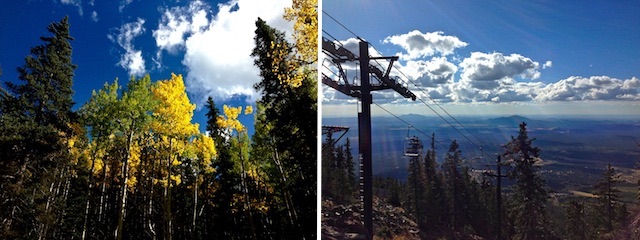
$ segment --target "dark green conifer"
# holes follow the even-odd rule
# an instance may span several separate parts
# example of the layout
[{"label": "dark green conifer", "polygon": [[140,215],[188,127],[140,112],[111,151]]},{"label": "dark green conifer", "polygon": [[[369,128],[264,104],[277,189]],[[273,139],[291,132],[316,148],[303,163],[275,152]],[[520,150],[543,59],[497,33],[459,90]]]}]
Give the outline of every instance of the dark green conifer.
[{"label": "dark green conifer", "polygon": [[71,126],[77,120],[71,109],[74,104],[72,85],[76,65],[72,63],[71,37],[69,31],[68,16],[59,22],[50,24],[47,29],[53,36],[41,37],[43,44],[32,48],[29,55],[25,58],[25,64],[17,69],[20,83],[6,82],[8,91],[2,91],[0,118],[0,152],[0,173],[7,181],[1,187],[2,196],[1,211],[3,238],[23,237],[30,238],[42,237],[47,238],[53,236],[56,230],[54,224],[60,221],[59,214],[62,210],[63,200],[59,191],[67,180],[69,161],[68,148],[64,140],[74,134]]},{"label": "dark green conifer", "polygon": [[510,211],[514,220],[515,232],[515,239],[520,239],[524,240],[533,239],[542,239],[551,238],[550,234],[546,210],[546,206],[548,197],[548,190],[545,181],[538,171],[539,167],[536,163],[539,159],[540,148],[532,146],[534,139],[530,139],[527,134],[526,123],[523,122],[519,127],[519,132],[517,137],[512,137],[512,140],[506,144],[504,156],[508,162],[513,162],[513,168],[508,174],[511,179],[515,180],[515,185],[513,188],[512,205]]}]

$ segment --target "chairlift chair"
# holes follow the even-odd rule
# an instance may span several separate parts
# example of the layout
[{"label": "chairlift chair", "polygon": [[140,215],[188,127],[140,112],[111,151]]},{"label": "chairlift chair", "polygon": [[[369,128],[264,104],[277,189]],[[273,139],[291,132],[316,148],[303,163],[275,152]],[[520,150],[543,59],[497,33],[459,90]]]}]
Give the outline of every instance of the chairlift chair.
[{"label": "chairlift chair", "polygon": [[411,136],[413,137],[407,137],[405,140],[404,145],[405,153],[404,151],[404,156],[409,157],[417,157],[421,154],[423,147],[421,140],[417,137],[415,136]]}]

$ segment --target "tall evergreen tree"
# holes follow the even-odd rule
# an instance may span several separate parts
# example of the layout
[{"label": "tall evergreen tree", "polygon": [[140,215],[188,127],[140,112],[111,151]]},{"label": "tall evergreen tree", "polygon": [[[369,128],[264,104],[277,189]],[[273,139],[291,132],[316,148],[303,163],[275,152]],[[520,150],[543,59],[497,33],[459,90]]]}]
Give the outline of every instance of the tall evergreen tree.
[{"label": "tall evergreen tree", "polygon": [[62,212],[61,189],[65,186],[69,167],[69,153],[67,141],[74,133],[71,125],[77,121],[71,109],[74,104],[72,100],[72,82],[76,65],[71,62],[72,49],[70,42],[72,38],[69,32],[68,16],[59,22],[50,24],[47,29],[53,36],[40,38],[44,43],[31,49],[31,54],[25,58],[25,64],[17,69],[22,84],[6,83],[8,91],[3,91],[0,121],[0,145],[2,150],[0,154],[0,175],[6,176],[7,182],[0,186],[2,194],[1,213],[3,231],[0,237],[9,238],[19,237],[32,238],[44,238],[51,237],[57,229],[52,227],[60,220],[56,216]]},{"label": "tall evergreen tree", "polygon": [[444,229],[448,224],[446,220],[448,210],[446,206],[445,192],[443,185],[443,176],[442,171],[438,171],[438,166],[436,157],[435,142],[435,134],[432,134],[430,148],[425,155],[424,162],[425,173],[427,180],[427,191],[425,211],[427,216],[427,225],[432,226],[432,229]]},{"label": "tall evergreen tree", "polygon": [[424,167],[419,157],[418,156],[409,158],[408,176],[407,179],[407,197],[409,201],[408,204],[409,210],[415,218],[421,233],[424,234],[428,232],[429,227],[427,224],[426,208],[426,201],[427,180]]},{"label": "tall evergreen tree", "polygon": [[253,87],[264,94],[259,101],[265,108],[265,116],[272,127],[270,131],[278,158],[282,161],[284,169],[289,181],[277,189],[291,192],[293,204],[299,211],[297,224],[301,227],[291,226],[289,233],[300,238],[315,238],[316,230],[316,207],[315,200],[317,195],[316,190],[316,145],[317,137],[316,133],[317,117],[317,91],[316,74],[303,75],[299,87],[297,84],[293,86],[285,83],[290,79],[300,77],[296,74],[299,69],[292,67],[295,60],[292,45],[287,42],[283,33],[267,25],[262,19],[258,19],[256,23],[255,40],[256,46],[251,54],[255,59],[254,64],[260,69],[261,81]]},{"label": "tall evergreen tree", "polygon": [[344,146],[344,150],[346,157],[346,161],[345,163],[347,168],[349,183],[350,181],[353,185],[354,183],[353,189],[355,189],[356,185],[355,164],[354,157],[353,159],[351,144],[349,138],[346,138],[346,141]]},{"label": "tall evergreen tree", "polygon": [[565,223],[567,238],[573,240],[582,240],[587,239],[586,230],[587,232],[586,226],[585,211],[584,204],[580,203],[576,200],[572,200],[565,206],[566,215],[566,219]]},{"label": "tall evergreen tree", "polygon": [[[223,129],[218,123],[218,119],[222,113],[216,106],[212,98],[209,97],[205,106],[207,110],[207,122],[206,129],[214,140],[216,149],[218,155],[214,164],[216,171],[211,180],[215,180],[219,183],[214,195],[214,197],[206,200],[212,208],[210,213],[211,215],[211,225],[215,228],[206,230],[211,234],[210,236],[218,238],[232,238],[232,234],[236,231],[236,225],[237,221],[234,219],[232,211],[233,198],[238,192],[236,187],[239,183],[239,176],[234,170],[234,165],[232,161],[226,134]],[[221,229],[215,226],[228,226]]]},{"label": "tall evergreen tree", "polygon": [[465,215],[468,209],[465,203],[468,203],[466,187],[467,189],[469,183],[464,182],[465,177],[468,173],[462,165],[462,158],[457,141],[453,140],[448,151],[443,167],[444,180],[447,199],[447,208],[449,211],[449,221],[451,226],[454,231],[460,231],[465,223]]},{"label": "tall evergreen tree", "polygon": [[336,144],[332,134],[328,134],[325,140],[322,144],[321,163],[322,161],[322,177],[321,182],[322,186],[322,193],[321,197],[324,199],[329,198],[333,198],[337,193],[336,186],[333,185],[334,181],[333,181],[335,173],[336,166],[335,165],[335,144]]},{"label": "tall evergreen tree", "polygon": [[623,219],[624,217],[619,210],[623,204],[621,204],[620,197],[620,191],[616,186],[622,181],[618,178],[620,177],[615,168],[608,164],[606,169],[604,171],[602,177],[598,183],[594,186],[595,190],[594,194],[598,196],[597,203],[595,207],[596,226],[600,232],[610,232],[614,230],[615,226],[619,223],[618,219]]},{"label": "tall evergreen tree", "polygon": [[512,161],[514,166],[508,174],[510,178],[516,181],[513,191],[511,213],[513,216],[515,228],[515,239],[520,239],[524,240],[533,239],[543,239],[551,237],[548,227],[546,207],[548,196],[548,192],[545,181],[538,172],[539,166],[535,165],[539,158],[540,149],[531,145],[535,139],[530,139],[527,134],[526,123],[522,122],[519,126],[519,132],[517,137],[512,136],[512,140],[505,145],[505,151],[504,155],[507,161]]}]

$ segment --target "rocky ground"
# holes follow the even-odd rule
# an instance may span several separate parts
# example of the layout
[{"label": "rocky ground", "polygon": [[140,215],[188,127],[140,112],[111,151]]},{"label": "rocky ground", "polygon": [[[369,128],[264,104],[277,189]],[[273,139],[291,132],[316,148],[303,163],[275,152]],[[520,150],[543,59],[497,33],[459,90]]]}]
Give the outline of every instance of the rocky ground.
[{"label": "rocky ground", "polygon": [[[321,219],[322,235],[322,239],[366,239],[366,230],[362,223],[362,217],[359,204],[342,205],[334,204],[331,199],[322,200],[322,215]],[[419,232],[417,229],[417,224],[410,217],[403,208],[396,207],[386,203],[375,196],[373,200],[374,218],[374,239],[419,239]]]}]

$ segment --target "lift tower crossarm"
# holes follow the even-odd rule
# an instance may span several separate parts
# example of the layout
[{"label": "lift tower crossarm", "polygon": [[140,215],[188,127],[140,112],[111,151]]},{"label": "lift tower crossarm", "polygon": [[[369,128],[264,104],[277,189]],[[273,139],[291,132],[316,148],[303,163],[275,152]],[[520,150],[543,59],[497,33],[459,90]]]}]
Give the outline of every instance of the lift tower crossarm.
[{"label": "lift tower crossarm", "polygon": [[359,87],[352,86],[346,85],[347,84],[342,85],[337,81],[335,81],[327,76],[323,74],[322,78],[322,82],[327,85],[344,94],[353,97],[360,99],[361,95]]},{"label": "lift tower crossarm", "polygon": [[[383,74],[382,72],[383,71],[378,68],[370,65],[370,69],[369,71],[373,74],[382,82],[385,87],[386,85],[386,89],[393,89],[404,97],[407,98],[411,98],[414,102],[416,99],[416,95],[414,94],[408,89],[399,83],[395,80],[390,79],[388,75],[390,71],[390,67],[388,70],[387,68],[387,72]],[[393,62],[392,60],[391,63]]]},{"label": "lift tower crossarm", "polygon": [[345,48],[341,45],[337,44],[334,42],[323,37],[322,49],[327,52],[333,55],[338,58],[333,58],[334,61],[346,62],[347,61],[353,61],[357,60],[357,56],[350,51]]}]

